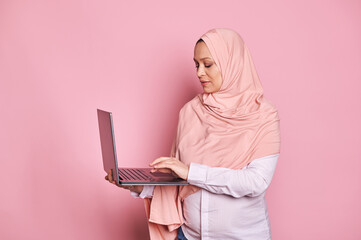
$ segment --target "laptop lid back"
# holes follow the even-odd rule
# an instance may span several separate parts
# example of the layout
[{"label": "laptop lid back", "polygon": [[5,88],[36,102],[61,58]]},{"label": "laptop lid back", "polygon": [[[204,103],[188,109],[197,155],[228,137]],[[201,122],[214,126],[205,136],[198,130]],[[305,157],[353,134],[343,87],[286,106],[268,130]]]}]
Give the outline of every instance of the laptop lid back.
[{"label": "laptop lid back", "polygon": [[119,181],[117,158],[115,142],[112,115],[112,113],[98,109],[97,110],[101,146],[103,162],[103,166],[104,170],[108,173],[110,169],[112,169],[113,175],[113,179],[116,180],[117,185]]}]

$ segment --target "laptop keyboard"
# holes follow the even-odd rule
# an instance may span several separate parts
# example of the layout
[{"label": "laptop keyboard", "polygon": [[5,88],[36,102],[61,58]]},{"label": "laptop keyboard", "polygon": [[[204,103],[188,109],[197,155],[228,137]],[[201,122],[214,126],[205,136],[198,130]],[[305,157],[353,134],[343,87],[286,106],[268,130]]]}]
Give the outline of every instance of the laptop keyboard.
[{"label": "laptop keyboard", "polygon": [[152,177],[149,176],[139,169],[119,169],[119,171],[118,171],[121,178],[122,178],[125,180],[152,180]]}]

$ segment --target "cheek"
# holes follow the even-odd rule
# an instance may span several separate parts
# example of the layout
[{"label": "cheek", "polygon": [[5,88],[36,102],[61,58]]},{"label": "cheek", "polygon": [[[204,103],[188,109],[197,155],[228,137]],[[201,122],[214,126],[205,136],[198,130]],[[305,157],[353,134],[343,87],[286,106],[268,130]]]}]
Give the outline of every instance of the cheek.
[{"label": "cheek", "polygon": [[215,85],[219,87],[222,85],[222,78],[221,74],[218,70],[214,70],[212,73],[212,79]]},{"label": "cheek", "polygon": [[222,85],[222,78],[221,73],[217,65],[215,65],[214,69],[213,67],[211,73],[213,81],[217,84],[215,85],[220,85],[218,86]]},{"label": "cheek", "polygon": [[217,77],[220,87],[221,86],[223,82],[222,77],[220,71]]}]

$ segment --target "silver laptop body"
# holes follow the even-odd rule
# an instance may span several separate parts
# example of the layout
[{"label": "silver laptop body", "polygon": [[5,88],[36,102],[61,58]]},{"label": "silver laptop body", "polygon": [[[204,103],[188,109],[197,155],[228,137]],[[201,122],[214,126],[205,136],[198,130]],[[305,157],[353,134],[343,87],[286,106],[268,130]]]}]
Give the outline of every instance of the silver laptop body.
[{"label": "silver laptop body", "polygon": [[104,171],[108,174],[109,170],[112,169],[113,179],[117,179],[119,181],[115,181],[117,185],[185,185],[189,184],[184,180],[180,178],[176,177],[170,173],[165,173],[157,172],[153,173],[149,171],[153,168],[118,168],[118,164],[116,151],[114,131],[112,113],[103,110],[97,109],[99,128],[101,147],[103,161],[103,165]]}]

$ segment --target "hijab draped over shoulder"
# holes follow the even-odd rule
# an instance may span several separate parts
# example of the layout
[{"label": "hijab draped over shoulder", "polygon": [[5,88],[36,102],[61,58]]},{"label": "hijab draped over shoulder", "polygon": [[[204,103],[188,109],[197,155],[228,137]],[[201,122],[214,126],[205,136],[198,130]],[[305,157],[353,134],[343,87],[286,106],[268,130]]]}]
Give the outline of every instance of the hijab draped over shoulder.
[{"label": "hijab draped over shoulder", "polygon": [[[172,147],[171,156],[176,158],[188,165],[193,162],[213,167],[221,167],[233,169],[241,169],[253,160],[262,157],[275,154],[280,152],[280,135],[278,110],[263,95],[263,90],[249,51],[240,35],[236,32],[227,28],[218,28],[210,30],[201,36],[221,72],[223,81],[219,91],[212,93],[200,93],[180,109],[176,136]],[[197,186],[187,185],[189,186],[155,186],[153,198],[145,199],[145,205],[151,240],[168,239],[176,239],[177,229],[183,224],[182,207],[182,202],[184,198],[200,190]]]}]

